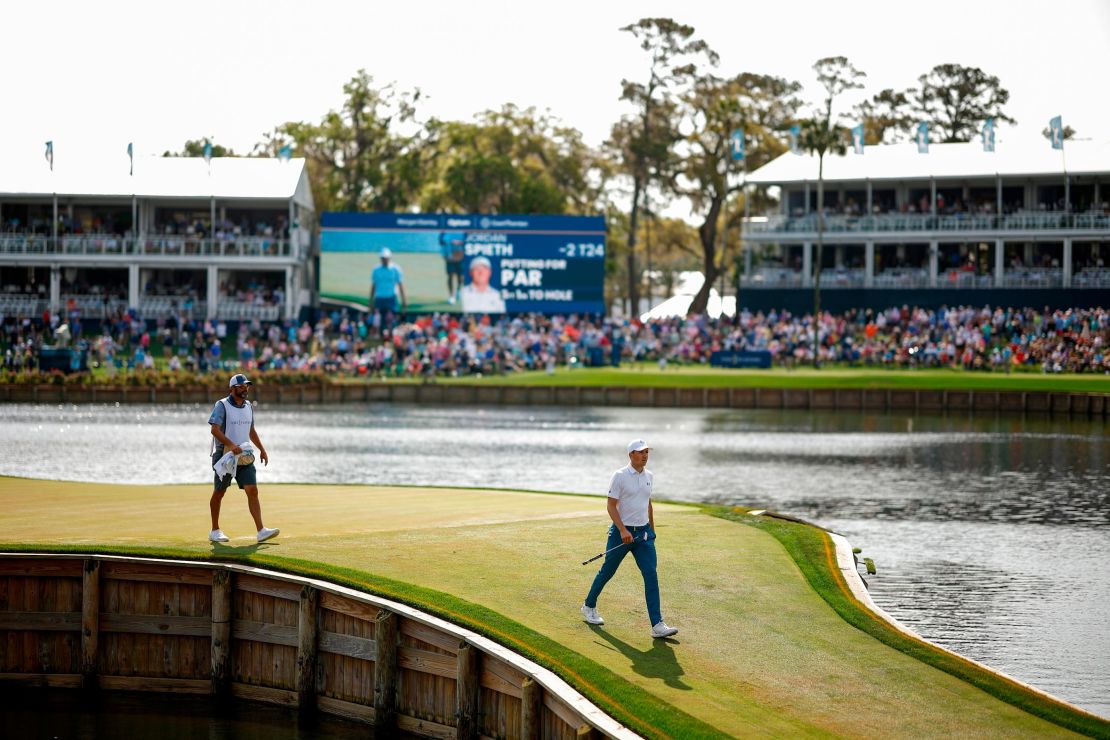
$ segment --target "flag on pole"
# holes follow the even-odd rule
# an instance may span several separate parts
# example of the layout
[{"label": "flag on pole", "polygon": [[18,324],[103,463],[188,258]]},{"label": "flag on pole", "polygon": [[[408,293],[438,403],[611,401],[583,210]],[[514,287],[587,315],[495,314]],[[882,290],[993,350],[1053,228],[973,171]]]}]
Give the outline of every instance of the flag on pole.
[{"label": "flag on pole", "polygon": [[732,161],[743,161],[745,157],[745,139],[743,130],[737,129],[732,132],[730,139],[730,149]]},{"label": "flag on pole", "polygon": [[861,123],[851,129],[854,153],[863,155],[865,146],[864,140],[865,136],[864,131],[864,124]]},{"label": "flag on pole", "polygon": [[133,176],[133,143],[128,143],[127,148],[127,152],[129,159],[130,164],[129,167],[129,175]]},{"label": "flag on pole", "polygon": [[918,153],[927,154],[929,146],[928,126],[928,122],[921,122],[917,125],[915,139],[917,145]]},{"label": "flag on pole", "polygon": [[984,152],[995,152],[995,141],[994,122],[993,118],[987,118],[981,133],[982,144]]},{"label": "flag on pole", "polygon": [[1062,121],[1062,116],[1059,115],[1052,118],[1049,123],[1050,133],[1050,141],[1053,149],[1062,150],[1064,142],[1064,131]]},{"label": "flag on pole", "polygon": [[53,141],[51,140],[45,142],[46,149],[45,150],[45,157],[49,164],[51,172],[53,169],[54,158]]},{"label": "flag on pole", "polygon": [[292,150],[289,145],[285,145],[280,148],[278,154],[278,158],[283,161],[290,161],[292,154]]},{"label": "flag on pole", "polygon": [[799,140],[800,136],[800,125],[794,124],[789,128],[790,146],[790,152],[796,154],[800,154]]}]

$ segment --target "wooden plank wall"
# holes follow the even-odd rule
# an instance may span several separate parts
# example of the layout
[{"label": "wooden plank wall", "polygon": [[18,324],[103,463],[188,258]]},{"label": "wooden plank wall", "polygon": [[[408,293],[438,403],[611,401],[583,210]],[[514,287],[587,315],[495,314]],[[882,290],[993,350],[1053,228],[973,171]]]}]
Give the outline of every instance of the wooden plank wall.
[{"label": "wooden plank wall", "polygon": [[[28,558],[0,556],[0,683],[223,695],[333,714],[421,736],[438,738],[477,737],[519,740],[581,737],[591,730],[567,703],[529,679],[520,669],[441,630],[343,594],[324,592],[300,583],[202,564],[172,564],[92,558]],[[213,588],[230,595],[230,628],[221,608],[213,620]],[[214,680],[213,665],[228,670],[225,680]]]}]

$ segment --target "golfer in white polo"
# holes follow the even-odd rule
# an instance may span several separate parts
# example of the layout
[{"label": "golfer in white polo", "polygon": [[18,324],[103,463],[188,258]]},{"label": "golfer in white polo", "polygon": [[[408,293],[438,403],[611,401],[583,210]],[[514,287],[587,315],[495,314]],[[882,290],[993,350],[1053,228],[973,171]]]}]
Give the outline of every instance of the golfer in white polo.
[{"label": "golfer in white polo", "polygon": [[580,610],[588,623],[598,625],[605,623],[596,607],[598,598],[606,584],[613,576],[626,555],[631,552],[643,578],[646,604],[652,636],[656,638],[670,637],[679,631],[664,622],[661,613],[657,571],[654,519],[651,498],[653,475],[646,467],[651,447],[642,439],[636,439],[627,445],[629,464],[613,473],[608,491],[607,510],[613,523],[609,529],[606,547],[607,553]]}]

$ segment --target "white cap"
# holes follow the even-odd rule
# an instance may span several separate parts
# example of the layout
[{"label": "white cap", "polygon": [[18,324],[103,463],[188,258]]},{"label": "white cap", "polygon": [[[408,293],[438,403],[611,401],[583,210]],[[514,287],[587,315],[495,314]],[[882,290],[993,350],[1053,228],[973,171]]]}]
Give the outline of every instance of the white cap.
[{"label": "white cap", "polygon": [[650,450],[650,448],[644,439],[636,439],[629,443],[627,449],[629,453],[642,451],[645,450]]},{"label": "white cap", "polygon": [[381,258],[386,259],[391,258],[392,252],[388,247],[381,249],[380,256]]},{"label": "white cap", "polygon": [[468,269],[472,269],[477,266],[482,266],[492,270],[491,262],[487,257],[479,255],[471,259]]}]

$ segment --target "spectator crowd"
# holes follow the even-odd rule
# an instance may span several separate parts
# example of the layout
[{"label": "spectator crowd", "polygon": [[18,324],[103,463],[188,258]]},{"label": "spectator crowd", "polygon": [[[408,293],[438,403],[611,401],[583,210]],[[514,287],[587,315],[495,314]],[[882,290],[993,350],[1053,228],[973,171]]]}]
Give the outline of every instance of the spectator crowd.
[{"label": "spectator crowd", "polygon": [[[607,318],[530,314],[497,318],[436,314],[406,317],[395,323],[387,315],[336,311],[310,323],[243,321],[232,334],[226,322],[203,322],[171,316],[154,327],[131,312],[118,312],[98,330],[72,340],[89,352],[89,365],[104,367],[108,373],[155,368],[201,372],[231,369],[315,372],[380,377],[417,377],[429,380],[447,376],[499,374],[634,361],[686,365],[706,364],[717,350],[766,351],[776,366],[793,367],[812,364],[816,331],[818,360],[824,364],[906,368],[955,368],[1002,371],[1025,367],[1046,372],[1110,373],[1110,311],[1103,309],[1044,310],[979,307],[925,309],[902,306],[880,311],[856,310],[814,317],[774,311],[711,319],[705,316],[642,321]],[[0,334],[4,370],[34,369],[40,346],[58,343],[59,317],[46,315],[40,318],[5,317]]]}]

